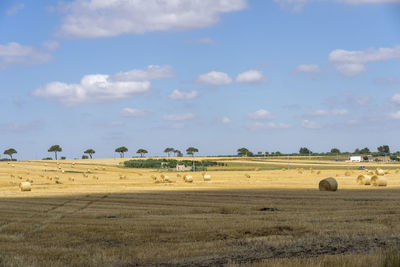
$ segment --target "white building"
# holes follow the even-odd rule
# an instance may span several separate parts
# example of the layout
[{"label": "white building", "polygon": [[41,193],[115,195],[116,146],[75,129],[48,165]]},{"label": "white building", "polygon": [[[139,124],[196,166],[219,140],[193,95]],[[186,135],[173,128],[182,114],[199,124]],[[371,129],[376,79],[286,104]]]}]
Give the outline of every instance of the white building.
[{"label": "white building", "polygon": [[352,162],[359,162],[363,161],[363,156],[361,155],[352,155],[351,157],[350,155],[349,161]]}]

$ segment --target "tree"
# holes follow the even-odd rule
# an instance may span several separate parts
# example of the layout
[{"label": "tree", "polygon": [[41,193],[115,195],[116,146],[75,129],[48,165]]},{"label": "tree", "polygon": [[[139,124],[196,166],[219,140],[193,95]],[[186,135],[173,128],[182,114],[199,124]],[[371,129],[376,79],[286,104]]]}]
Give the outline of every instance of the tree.
[{"label": "tree", "polygon": [[383,154],[390,154],[390,149],[388,145],[384,145],[380,146],[377,148],[380,153]]},{"label": "tree", "polygon": [[176,156],[179,157],[183,157],[183,153],[179,150],[174,150],[174,155],[176,152]]},{"label": "tree", "polygon": [[86,149],[88,150],[84,151],[84,153],[89,155],[92,160],[92,155],[95,154],[95,150],[91,149]]},{"label": "tree", "polygon": [[168,157],[170,157],[170,153],[175,151],[175,149],[173,148],[169,148],[171,147],[167,148],[164,150],[165,151],[163,152],[168,154]]},{"label": "tree", "polygon": [[186,149],[186,153],[189,155],[190,155],[194,156],[194,152],[195,153],[199,151],[198,149],[193,147],[188,147],[190,148]]},{"label": "tree", "polygon": [[17,153],[17,152],[14,148],[10,148],[6,150],[5,149],[4,154],[10,156],[11,161],[13,159],[12,155]]},{"label": "tree", "polygon": [[358,147],[354,152],[354,154],[360,154],[361,152],[361,151]]},{"label": "tree", "polygon": [[359,151],[361,154],[369,154],[370,152],[369,148],[367,147],[364,148]]},{"label": "tree", "polygon": [[48,152],[54,152],[55,154],[55,160],[57,160],[57,152],[61,152],[62,150],[62,148],[58,145],[55,145],[51,146],[48,150]]},{"label": "tree", "polygon": [[339,154],[340,152],[341,151],[337,148],[332,148],[330,152],[331,153],[335,154]]},{"label": "tree", "polygon": [[145,153],[146,154],[149,152],[147,150],[140,148],[142,149],[138,149],[136,153],[141,155],[141,157],[143,157]]},{"label": "tree", "polygon": [[279,156],[283,154],[279,151],[278,151],[274,153],[276,154],[274,155],[278,155]]},{"label": "tree", "polygon": [[123,158],[124,158],[124,153],[128,152],[128,149],[126,147],[122,146],[123,147],[119,147],[115,149],[115,152],[120,153],[120,157]]},{"label": "tree", "polygon": [[309,149],[305,147],[301,147],[299,151],[300,154],[311,154],[312,153]]},{"label": "tree", "polygon": [[237,152],[238,156],[247,156],[251,153],[250,152],[247,148],[242,147],[244,148],[241,148],[237,149]]}]

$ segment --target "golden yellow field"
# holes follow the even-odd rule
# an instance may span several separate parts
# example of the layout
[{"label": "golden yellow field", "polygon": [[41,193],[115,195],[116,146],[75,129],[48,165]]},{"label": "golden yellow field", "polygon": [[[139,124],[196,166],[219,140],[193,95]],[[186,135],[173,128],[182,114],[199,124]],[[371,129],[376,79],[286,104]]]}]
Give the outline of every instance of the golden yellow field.
[{"label": "golden yellow field", "polygon": [[[185,183],[182,177],[184,173],[122,168],[120,159],[92,159],[94,160],[0,162],[0,266],[106,266],[145,265],[204,266],[208,265],[303,266],[352,266],[379,265],[385,257],[383,252],[400,243],[400,175],[395,164],[378,166],[391,172],[385,175],[387,187],[375,187],[356,184],[356,177],[366,171],[356,170],[358,165],[334,162],[313,161],[309,162],[293,161],[289,167],[278,160],[272,163],[264,162],[260,163],[245,159],[221,159],[227,163],[233,163],[222,170],[207,171],[212,181],[204,181],[201,172],[189,172],[193,177],[193,183]],[[331,176],[338,180],[339,188],[338,192],[319,192],[318,187],[319,180]],[[32,181],[31,191],[21,192],[18,186],[20,181]],[[156,183],[152,177],[159,177],[168,175],[170,183]],[[372,165],[366,167],[373,171],[377,166]],[[295,169],[303,168],[302,174]],[[270,169],[263,169],[264,164]]]}]

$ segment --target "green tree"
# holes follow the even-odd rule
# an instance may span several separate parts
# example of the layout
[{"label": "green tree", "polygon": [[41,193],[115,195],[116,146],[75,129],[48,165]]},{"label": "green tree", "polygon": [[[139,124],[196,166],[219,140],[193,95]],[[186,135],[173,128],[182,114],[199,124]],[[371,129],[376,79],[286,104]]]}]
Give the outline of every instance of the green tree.
[{"label": "green tree", "polygon": [[330,152],[331,153],[335,154],[339,154],[340,152],[341,151],[337,148],[332,148]]},{"label": "green tree", "polygon": [[57,154],[58,152],[62,152],[62,148],[58,145],[55,145],[51,146],[48,150],[48,152],[54,152],[55,154],[55,160],[57,160]]},{"label": "green tree", "polygon": [[140,148],[142,149],[138,149],[136,153],[139,154],[140,154],[141,157],[143,157],[145,153],[146,154],[149,152],[147,150]]},{"label": "green tree", "polygon": [[388,145],[381,145],[383,146],[379,146],[377,149],[379,153],[380,152],[382,154],[390,154],[390,149]]},{"label": "green tree", "polygon": [[364,148],[359,151],[361,154],[369,154],[370,152],[369,148],[367,147]]},{"label": "green tree", "polygon": [[312,153],[309,149],[305,147],[301,147],[299,151],[300,154],[311,154]]},{"label": "green tree", "polygon": [[175,149],[177,150],[174,150],[174,155],[175,153],[177,157],[183,157],[183,153],[179,150]]},{"label": "green tree", "polygon": [[199,151],[197,148],[193,147],[188,147],[190,148],[186,149],[186,153],[189,155],[190,155],[194,156],[194,152],[195,153]]},{"label": "green tree", "polygon": [[17,153],[17,152],[14,148],[10,148],[4,151],[4,155],[6,155],[10,156],[11,161],[13,159],[12,155]]},{"label": "green tree", "polygon": [[122,146],[123,147],[119,147],[115,149],[115,152],[120,153],[120,157],[123,158],[124,158],[124,153],[128,152],[128,149],[126,147]]},{"label": "green tree", "polygon": [[170,147],[168,149],[167,147],[164,151],[164,153],[167,153],[168,155],[168,157],[170,157],[170,153],[175,151],[175,149]]},{"label": "green tree", "polygon": [[86,149],[88,150],[84,151],[84,153],[89,155],[92,160],[92,155],[96,153],[95,150],[91,149]]},{"label": "green tree", "polygon": [[237,152],[238,156],[247,156],[251,153],[250,152],[247,148],[242,147],[244,148],[241,148],[237,149]]}]

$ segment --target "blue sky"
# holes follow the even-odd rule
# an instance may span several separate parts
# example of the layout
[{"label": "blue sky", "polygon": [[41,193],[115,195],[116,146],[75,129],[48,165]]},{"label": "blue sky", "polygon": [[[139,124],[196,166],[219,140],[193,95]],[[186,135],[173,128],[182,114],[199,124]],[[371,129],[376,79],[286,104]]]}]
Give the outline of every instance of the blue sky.
[{"label": "blue sky", "polygon": [[114,148],[123,145],[128,147],[130,157],[140,148],[148,149],[150,155],[161,155],[165,147],[173,147],[183,151],[189,146],[196,146],[202,155],[234,154],[239,147],[247,147],[254,152],[265,151],[297,152],[299,147],[306,146],[316,152],[329,151],[333,146],[347,152],[367,146],[374,151],[378,145],[389,144],[392,151],[400,150],[398,139],[400,116],[400,0],[276,0],[272,1],[236,0],[173,1],[131,0],[15,1],[0,2],[0,80],[2,117],[0,123],[1,149],[16,147],[19,159],[39,159],[51,155],[46,151],[52,144],[59,144],[68,158],[80,157],[86,148],[95,148],[97,157],[114,157]]}]

